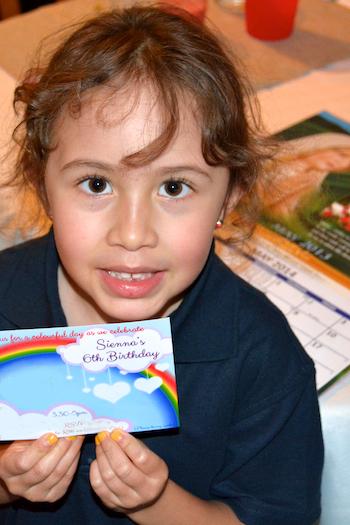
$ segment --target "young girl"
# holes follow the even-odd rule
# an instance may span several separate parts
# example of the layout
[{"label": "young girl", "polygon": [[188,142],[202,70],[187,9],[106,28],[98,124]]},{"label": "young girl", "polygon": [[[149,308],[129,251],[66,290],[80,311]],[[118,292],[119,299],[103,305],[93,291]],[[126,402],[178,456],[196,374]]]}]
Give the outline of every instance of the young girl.
[{"label": "young girl", "polygon": [[33,442],[15,442],[0,449],[0,524],[46,524],[234,525],[311,525],[320,514],[320,481],[323,452],[313,366],[280,313],[264,296],[237,277],[214,255],[213,232],[226,213],[236,207],[241,217],[254,197],[262,156],[245,110],[246,93],[237,71],[210,31],[181,14],[150,7],[137,7],[104,14],[81,27],[58,49],[45,70],[31,74],[16,91],[16,105],[23,104],[24,125],[18,171],[39,196],[53,225],[49,234],[1,253],[0,329],[15,329],[128,321],[171,316],[181,422],[179,433],[152,433],[142,439],[118,430],[87,438],[61,439],[50,433]]}]

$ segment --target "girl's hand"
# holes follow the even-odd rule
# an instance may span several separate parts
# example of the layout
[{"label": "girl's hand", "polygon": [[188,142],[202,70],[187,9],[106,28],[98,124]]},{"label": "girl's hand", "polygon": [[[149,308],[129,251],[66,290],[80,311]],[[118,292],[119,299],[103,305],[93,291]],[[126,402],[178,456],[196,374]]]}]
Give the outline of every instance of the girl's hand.
[{"label": "girl's hand", "polygon": [[90,465],[90,481],[93,489],[107,507],[126,513],[130,513],[141,508],[149,506],[157,500],[165,489],[168,479],[168,468],[163,460],[133,436],[116,428],[112,433],[102,432],[96,436],[96,460]]},{"label": "girl's hand", "polygon": [[34,441],[15,441],[0,454],[0,479],[11,495],[22,497],[34,502],[53,502],[61,498],[65,493],[72,480],[78,464],[83,437],[58,439],[54,434],[47,434]]}]

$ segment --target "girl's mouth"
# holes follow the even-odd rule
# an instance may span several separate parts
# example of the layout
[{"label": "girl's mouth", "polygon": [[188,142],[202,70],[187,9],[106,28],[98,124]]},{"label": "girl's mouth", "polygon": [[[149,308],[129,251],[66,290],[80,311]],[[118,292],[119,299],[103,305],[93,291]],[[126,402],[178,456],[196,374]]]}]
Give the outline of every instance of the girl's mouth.
[{"label": "girl's mouth", "polygon": [[101,270],[101,275],[104,286],[110,295],[125,298],[134,299],[147,297],[147,296],[152,294],[162,282],[165,275],[165,271],[129,272],[120,272],[112,270]]}]

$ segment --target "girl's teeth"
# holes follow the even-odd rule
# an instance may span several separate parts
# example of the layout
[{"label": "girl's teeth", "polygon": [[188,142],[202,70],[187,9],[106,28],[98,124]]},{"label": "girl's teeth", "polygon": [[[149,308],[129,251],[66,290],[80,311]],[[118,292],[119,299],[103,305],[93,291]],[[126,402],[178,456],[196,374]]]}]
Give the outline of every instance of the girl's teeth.
[{"label": "girl's teeth", "polygon": [[137,273],[133,274],[132,275],[133,280],[143,280],[151,277],[152,274],[150,273]]},{"label": "girl's teeth", "polygon": [[133,273],[120,272],[108,271],[109,275],[120,280],[126,280],[124,281],[131,280],[144,280],[151,277],[152,273],[137,273],[131,274]]}]

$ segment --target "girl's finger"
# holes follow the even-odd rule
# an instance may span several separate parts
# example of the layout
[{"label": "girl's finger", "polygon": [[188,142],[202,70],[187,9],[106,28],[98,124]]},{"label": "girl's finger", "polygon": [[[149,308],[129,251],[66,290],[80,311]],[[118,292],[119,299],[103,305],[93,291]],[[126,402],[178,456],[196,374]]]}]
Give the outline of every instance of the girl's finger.
[{"label": "girl's finger", "polygon": [[108,433],[100,433],[96,439],[96,458],[101,476],[105,484],[115,493],[121,497],[134,489],[135,485],[141,482],[144,475],[138,468],[133,465],[130,459],[118,445],[118,444],[111,439]]},{"label": "girl's finger", "polygon": [[58,480],[56,474],[52,475],[41,483],[33,486],[28,489],[25,495],[26,499],[33,501],[43,501],[43,499],[47,502],[53,502],[58,500],[66,493],[67,489],[71,482],[76,471],[80,455],[79,449],[72,462],[61,478]]},{"label": "girl's finger", "polygon": [[42,436],[38,439],[34,441],[18,441],[11,444],[3,454],[2,458],[3,468],[5,469],[8,476],[15,476],[20,475],[30,470],[43,458],[56,447],[58,440],[57,435],[50,433]]},{"label": "girl's finger", "polygon": [[165,466],[164,461],[152,451],[141,441],[120,429],[115,429],[111,434],[111,439],[119,445],[119,446],[128,457],[134,465],[146,475],[151,475],[156,471]]},{"label": "girl's finger", "polygon": [[[39,456],[37,462],[31,465],[28,459],[26,453],[23,464],[27,461],[26,467],[28,471],[17,474],[19,475],[23,474],[23,481],[29,485],[35,485],[40,483],[48,478],[53,472],[56,479],[60,479],[65,472],[65,470],[71,463],[80,449],[84,438],[79,437],[75,440],[73,440],[62,438],[54,442],[44,456]],[[62,466],[59,466],[63,459]]]},{"label": "girl's finger", "polygon": [[54,489],[56,485],[64,484],[68,486],[76,470],[80,455],[80,451],[84,438],[80,436],[75,438],[73,443],[71,443],[70,447],[67,452],[62,455],[61,458],[55,466],[51,473],[45,481],[45,485],[47,490]]},{"label": "girl's finger", "polygon": [[[118,480],[124,483],[124,490],[118,487],[119,490],[118,495],[125,506],[136,506],[149,501],[158,496],[163,489],[168,479],[168,469],[164,461],[155,454],[140,441],[129,434],[117,429],[110,434],[104,433],[97,435],[97,443],[100,442],[100,446],[97,446],[97,460],[99,463],[102,477],[111,489],[115,491],[115,485],[113,475],[117,476]],[[104,456],[107,462],[102,464]],[[108,464],[108,469],[105,467],[106,463]],[[127,487],[130,489],[125,491]]]},{"label": "girl's finger", "polygon": [[121,503],[117,493],[115,493],[109,489],[104,480],[101,473],[101,469],[97,459],[91,463],[90,468],[90,482],[92,487],[94,491],[107,507],[112,508],[115,510],[121,511],[125,510]]}]

